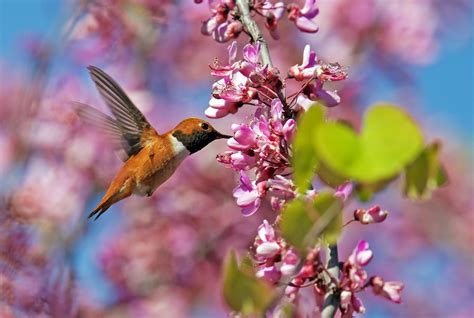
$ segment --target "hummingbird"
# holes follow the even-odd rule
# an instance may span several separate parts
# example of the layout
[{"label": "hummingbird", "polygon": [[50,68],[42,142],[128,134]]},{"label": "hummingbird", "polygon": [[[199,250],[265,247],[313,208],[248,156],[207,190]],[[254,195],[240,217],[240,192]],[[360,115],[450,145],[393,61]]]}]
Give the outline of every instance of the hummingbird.
[{"label": "hummingbird", "polygon": [[114,79],[96,66],[88,66],[89,73],[101,96],[112,113],[113,117],[109,116],[90,106],[79,102],[74,102],[77,114],[86,121],[108,134],[117,149],[121,151],[124,164],[112,180],[105,194],[98,204],[90,213],[88,218],[95,217],[95,221],[114,204],[134,194],[142,196],[151,196],[158,187],[171,177],[183,160],[192,154],[197,152],[216,139],[232,137],[218,132],[212,125],[203,119],[195,118],[187,118],[178,123],[172,130],[160,135],[151,125]]}]

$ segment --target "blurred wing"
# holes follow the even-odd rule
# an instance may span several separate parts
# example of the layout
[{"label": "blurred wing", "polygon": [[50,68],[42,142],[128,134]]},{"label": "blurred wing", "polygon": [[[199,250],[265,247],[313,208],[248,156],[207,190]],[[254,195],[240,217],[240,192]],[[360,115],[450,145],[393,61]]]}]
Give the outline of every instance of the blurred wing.
[{"label": "blurred wing", "polygon": [[126,151],[130,156],[139,152],[145,143],[152,136],[157,134],[153,127],[149,124],[145,117],[140,111],[132,102],[122,89],[112,78],[99,68],[89,65],[88,69],[93,80],[101,95],[114,116],[124,138],[128,143],[130,147],[130,152]]},{"label": "blurred wing", "polygon": [[80,118],[89,124],[95,127],[105,134],[110,139],[114,146],[120,158],[125,162],[133,153],[132,149],[128,142],[125,138],[117,121],[109,116],[86,104],[78,102],[72,102],[76,112]]}]

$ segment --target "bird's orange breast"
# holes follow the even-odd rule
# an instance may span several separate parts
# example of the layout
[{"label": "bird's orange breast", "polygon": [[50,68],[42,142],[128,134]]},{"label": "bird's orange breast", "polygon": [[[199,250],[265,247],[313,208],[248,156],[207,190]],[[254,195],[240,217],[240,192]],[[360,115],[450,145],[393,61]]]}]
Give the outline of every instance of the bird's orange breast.
[{"label": "bird's orange breast", "polygon": [[157,187],[170,178],[184,158],[189,154],[185,147],[170,134],[164,134],[156,137],[146,144],[140,152],[130,158],[125,164],[122,170],[134,180],[134,193],[141,195],[151,195]]}]

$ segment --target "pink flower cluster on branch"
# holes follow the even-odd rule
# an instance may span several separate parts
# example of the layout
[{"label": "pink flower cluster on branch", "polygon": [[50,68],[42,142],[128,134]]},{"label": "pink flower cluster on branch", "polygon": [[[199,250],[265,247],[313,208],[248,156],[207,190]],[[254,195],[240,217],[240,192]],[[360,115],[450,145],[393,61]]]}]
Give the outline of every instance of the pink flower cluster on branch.
[{"label": "pink flower cluster on branch", "polygon": [[[303,8],[294,3],[286,4],[282,2],[273,3],[265,0],[253,0],[249,1],[250,7],[250,11],[263,18],[266,27],[274,39],[279,39],[278,26],[278,22],[283,18],[285,11],[289,21],[293,22],[300,31],[311,33],[317,32],[319,28],[314,21],[319,12],[315,0],[306,0]],[[245,29],[239,20],[240,14],[237,8],[235,0],[208,0],[209,9],[212,15],[210,18],[203,22],[201,30],[202,34],[212,36],[218,42],[226,42],[239,36]],[[202,0],[195,0],[195,3],[202,3]]]},{"label": "pink flower cluster on branch", "polygon": [[[280,237],[274,228],[265,219],[258,229],[258,234],[253,245],[252,254],[257,263],[257,271],[256,275],[274,284],[280,283],[283,277],[291,277],[290,282],[285,290],[285,295],[291,300],[295,300],[301,289],[311,287],[318,306],[322,306],[324,296],[330,288],[335,288],[341,296],[341,302],[340,307],[343,317],[352,317],[353,313],[365,313],[365,308],[361,300],[355,295],[371,287],[374,295],[379,295],[396,303],[401,303],[401,295],[404,285],[399,282],[385,282],[380,276],[373,276],[369,279],[365,268],[373,258],[373,252],[369,249],[369,245],[364,239],[359,242],[342,266],[339,277],[332,277],[328,271],[328,264],[324,261],[326,257],[324,249],[317,247],[308,253],[303,260],[285,240]],[[302,261],[302,267],[297,266]]]},{"label": "pink flower cluster on branch", "polygon": [[[272,207],[277,211],[288,200],[296,197],[296,189],[290,177],[291,173],[290,166],[291,143],[296,127],[295,114],[303,108],[298,104],[303,99],[309,102],[322,101],[329,106],[333,106],[339,102],[337,93],[324,90],[323,85],[326,81],[346,79],[347,74],[339,67],[325,64],[316,58],[316,54],[306,45],[303,64],[293,66],[289,72],[292,78],[306,81],[300,90],[292,94],[293,98],[289,101],[280,97],[285,85],[277,68],[271,68],[259,62],[260,48],[259,43],[246,45],[243,49],[243,59],[236,61],[237,45],[235,41],[228,47],[229,57],[227,65],[220,65],[216,62],[211,68],[211,74],[220,78],[213,86],[212,97],[204,114],[211,118],[219,118],[236,113],[244,104],[257,108],[250,123],[232,124],[234,135],[228,142],[230,150],[218,156],[218,161],[237,171],[240,171],[240,184],[234,191],[234,196],[244,215],[249,216],[257,211],[263,198],[271,191]],[[246,173],[253,169],[253,181]],[[332,101],[326,96],[333,96]]]},{"label": "pink flower cluster on branch", "polygon": [[355,295],[371,285],[374,294],[382,296],[396,303],[401,303],[401,292],[405,284],[398,282],[386,282],[380,277],[374,276],[368,280],[368,276],[365,268],[373,258],[373,252],[369,249],[369,245],[366,241],[361,240],[343,265],[340,277],[338,283],[338,287],[341,291],[341,305],[342,317],[352,317],[354,312],[359,313],[365,313],[365,308],[361,300]]}]

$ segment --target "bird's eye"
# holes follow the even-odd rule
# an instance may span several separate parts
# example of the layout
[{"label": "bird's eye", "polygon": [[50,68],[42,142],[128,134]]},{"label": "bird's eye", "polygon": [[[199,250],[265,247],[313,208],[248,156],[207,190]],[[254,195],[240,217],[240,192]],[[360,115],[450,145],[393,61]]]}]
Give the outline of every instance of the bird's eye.
[{"label": "bird's eye", "polygon": [[209,129],[209,125],[206,123],[201,123],[201,126],[203,130],[208,130]]}]

